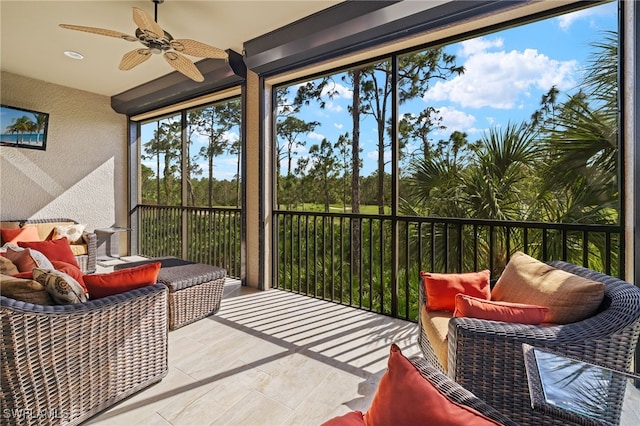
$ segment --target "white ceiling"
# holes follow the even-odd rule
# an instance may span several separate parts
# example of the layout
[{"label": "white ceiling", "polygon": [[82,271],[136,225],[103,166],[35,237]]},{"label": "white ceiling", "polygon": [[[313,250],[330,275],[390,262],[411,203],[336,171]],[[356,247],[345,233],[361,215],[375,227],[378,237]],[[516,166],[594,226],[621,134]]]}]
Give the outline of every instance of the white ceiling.
[{"label": "white ceiling", "polygon": [[[109,96],[119,93],[174,71],[162,57],[156,56],[128,71],[119,71],[118,66],[123,55],[141,45],[136,42],[59,28],[57,24],[62,23],[109,29],[133,35],[136,28],[132,18],[132,7],[139,7],[154,16],[154,5],[152,1],[100,0],[66,1],[47,0],[37,1],[15,0],[0,0],[0,70]],[[175,38],[192,39],[223,49],[231,49],[242,54],[243,43],[292,22],[338,3],[343,0],[293,0],[283,1],[261,0],[254,1],[180,0],[167,0],[158,6],[158,23]],[[76,51],[85,56],[82,60],[70,59],[62,53],[66,50]],[[191,57],[195,62],[200,59]]]}]

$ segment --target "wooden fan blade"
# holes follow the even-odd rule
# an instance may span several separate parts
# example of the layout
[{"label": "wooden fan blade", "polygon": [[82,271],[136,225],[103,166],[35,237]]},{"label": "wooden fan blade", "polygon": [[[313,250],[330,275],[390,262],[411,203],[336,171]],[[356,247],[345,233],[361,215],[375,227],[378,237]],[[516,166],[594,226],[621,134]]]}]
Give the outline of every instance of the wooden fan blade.
[{"label": "wooden fan blade", "polygon": [[119,38],[129,41],[136,41],[139,40],[135,37],[127,34],[112,30],[99,28],[90,27],[73,25],[67,24],[58,24],[61,28],[74,30],[112,37]]},{"label": "wooden fan blade", "polygon": [[172,67],[178,71],[196,82],[200,82],[204,81],[204,78],[193,62],[177,52],[169,51],[163,55],[165,59]]},{"label": "wooden fan blade", "polygon": [[153,38],[158,39],[163,39],[164,35],[164,31],[160,25],[149,15],[141,9],[133,7],[133,19],[138,28],[145,32]]},{"label": "wooden fan blade", "polygon": [[228,59],[228,55],[226,51],[194,40],[186,39],[177,39],[171,41],[171,47],[178,52],[197,57],[203,58],[224,59]]},{"label": "wooden fan blade", "polygon": [[140,49],[135,49],[127,53],[123,56],[119,66],[119,70],[129,70],[142,63],[149,59],[152,55],[148,48],[142,48]]}]

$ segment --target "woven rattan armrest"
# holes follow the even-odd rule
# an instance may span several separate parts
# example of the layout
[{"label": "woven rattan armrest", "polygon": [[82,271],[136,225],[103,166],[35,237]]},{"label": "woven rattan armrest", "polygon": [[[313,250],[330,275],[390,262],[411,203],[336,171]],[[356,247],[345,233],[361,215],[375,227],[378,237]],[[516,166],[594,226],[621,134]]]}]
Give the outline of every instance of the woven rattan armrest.
[{"label": "woven rattan armrest", "polygon": [[97,235],[92,232],[83,231],[83,239],[87,247],[87,254],[88,258],[87,262],[86,271],[82,271],[85,273],[93,273],[96,271],[97,253]]}]

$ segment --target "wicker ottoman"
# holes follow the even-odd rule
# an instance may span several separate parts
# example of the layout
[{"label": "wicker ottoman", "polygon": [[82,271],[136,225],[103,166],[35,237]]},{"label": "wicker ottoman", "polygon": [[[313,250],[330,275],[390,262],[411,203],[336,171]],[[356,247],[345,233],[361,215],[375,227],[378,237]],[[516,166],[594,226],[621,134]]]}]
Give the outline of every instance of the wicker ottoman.
[{"label": "wicker ottoman", "polygon": [[159,261],[161,265],[158,276],[158,282],[167,286],[169,290],[169,329],[173,330],[215,313],[219,310],[222,297],[226,273],[224,268],[197,263],[175,258],[159,258],[145,261],[116,265],[113,269],[121,269]]}]

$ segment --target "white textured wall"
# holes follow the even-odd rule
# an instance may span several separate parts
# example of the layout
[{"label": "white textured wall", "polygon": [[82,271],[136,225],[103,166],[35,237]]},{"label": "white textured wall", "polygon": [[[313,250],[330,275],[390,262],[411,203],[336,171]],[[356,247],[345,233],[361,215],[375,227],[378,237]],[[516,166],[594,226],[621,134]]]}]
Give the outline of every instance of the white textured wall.
[{"label": "white textured wall", "polygon": [[111,110],[109,97],[53,84],[9,73],[2,72],[0,79],[1,104],[50,113],[46,151],[8,147],[0,147],[0,220],[16,219],[68,217],[87,224],[87,229],[92,229],[114,225],[127,226],[127,212],[126,117]]}]

